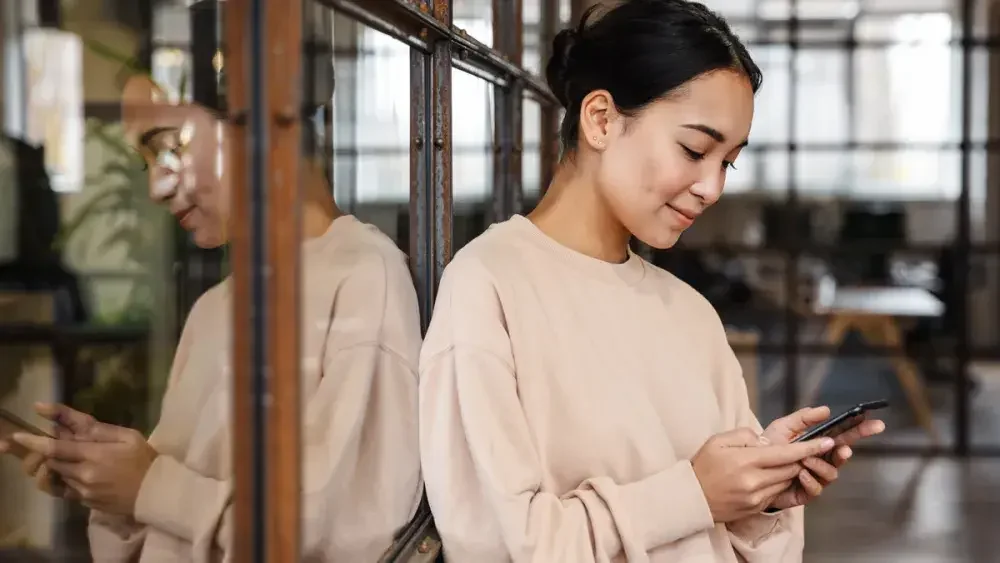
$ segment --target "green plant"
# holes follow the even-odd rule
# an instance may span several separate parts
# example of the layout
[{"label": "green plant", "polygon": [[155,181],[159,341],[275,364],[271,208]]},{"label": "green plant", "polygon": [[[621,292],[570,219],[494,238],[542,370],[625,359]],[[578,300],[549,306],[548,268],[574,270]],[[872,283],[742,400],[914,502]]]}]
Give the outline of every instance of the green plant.
[{"label": "green plant", "polygon": [[[60,250],[83,248],[101,253],[124,252],[124,269],[134,275],[120,307],[98,314],[92,324],[123,326],[149,330],[156,305],[162,306],[162,301],[157,299],[154,285],[162,258],[163,214],[148,198],[148,174],[138,153],[129,146],[118,123],[91,119],[86,124],[85,139],[91,149],[102,154],[104,160],[98,172],[86,178],[87,198],[64,224],[56,243]],[[93,385],[79,391],[71,400],[76,407],[106,422],[146,430],[150,342],[142,341],[122,346],[86,348],[77,354],[79,366],[93,373]],[[121,63],[119,82],[138,74],[149,76],[149,72],[100,42],[85,39],[84,44],[100,57]]]}]

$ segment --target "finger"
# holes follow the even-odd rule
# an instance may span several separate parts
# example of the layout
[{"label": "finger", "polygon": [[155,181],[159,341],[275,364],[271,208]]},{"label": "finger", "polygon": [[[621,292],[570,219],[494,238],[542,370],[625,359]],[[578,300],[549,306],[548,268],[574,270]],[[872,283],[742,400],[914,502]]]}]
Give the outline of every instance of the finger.
[{"label": "finger", "polygon": [[89,415],[81,412],[59,403],[50,403],[40,402],[35,404],[35,409],[38,414],[66,428],[75,434],[82,434],[96,421]]},{"label": "finger", "polygon": [[795,479],[802,468],[799,464],[794,463],[783,466],[767,468],[760,470],[758,474],[758,483],[757,488],[758,490],[776,485],[785,482],[789,482]]},{"label": "finger", "polygon": [[25,474],[29,476],[35,476],[42,467],[45,460],[44,456],[36,453],[31,453],[22,460],[22,467]]},{"label": "finger", "polygon": [[828,484],[834,482],[839,476],[837,468],[832,464],[819,458],[810,457],[802,461],[803,465],[817,478],[824,484]]},{"label": "finger", "polygon": [[[765,508],[773,502],[774,498],[786,491],[795,483],[791,480],[785,480],[768,486],[759,491],[760,498],[764,499],[761,503],[761,509]],[[796,478],[797,474],[791,478]]]},{"label": "finger", "polygon": [[83,500],[86,487],[80,482],[66,477],[62,477],[59,482],[59,485],[62,498],[79,502]]},{"label": "finger", "polygon": [[97,422],[92,425],[82,437],[89,441],[110,443],[126,441],[129,436],[130,429],[109,424]]},{"label": "finger", "polygon": [[4,454],[9,452],[11,448],[11,446],[8,440],[4,440],[0,439],[0,454]]},{"label": "finger", "polygon": [[798,480],[804,491],[811,497],[817,497],[822,494],[824,487],[809,471],[801,470],[798,476]]},{"label": "finger", "polygon": [[33,476],[38,489],[44,492],[55,495],[57,490],[52,486],[54,473],[50,472],[46,465],[41,465],[37,471]]},{"label": "finger", "polygon": [[24,433],[16,433],[12,437],[15,442],[31,451],[41,455],[47,458],[69,461],[80,461],[84,459],[86,449],[84,444],[79,444],[74,442],[54,439],[48,437],[40,436]]},{"label": "finger", "polygon": [[767,446],[754,449],[751,455],[756,456],[757,467],[776,467],[796,463],[808,457],[819,457],[830,451],[836,443],[832,438],[821,438],[802,442]]},{"label": "finger", "polygon": [[829,407],[825,406],[819,407],[807,407],[799,410],[787,416],[782,419],[785,426],[788,430],[795,434],[799,434],[805,431],[812,426],[828,419],[831,413]]},{"label": "finger", "polygon": [[85,463],[77,462],[71,462],[56,460],[51,460],[46,463],[49,469],[64,479],[67,483],[72,482],[81,484],[87,481],[84,477],[85,472],[87,472],[87,467]]},{"label": "finger", "polygon": [[834,452],[832,456],[832,462],[835,467],[840,467],[847,463],[847,461],[853,456],[853,450],[848,446],[839,446]]},{"label": "finger", "polygon": [[881,433],[885,430],[885,422],[876,419],[874,420],[867,420],[845,432],[841,434],[837,437],[837,444],[850,446],[862,439],[877,435]]}]

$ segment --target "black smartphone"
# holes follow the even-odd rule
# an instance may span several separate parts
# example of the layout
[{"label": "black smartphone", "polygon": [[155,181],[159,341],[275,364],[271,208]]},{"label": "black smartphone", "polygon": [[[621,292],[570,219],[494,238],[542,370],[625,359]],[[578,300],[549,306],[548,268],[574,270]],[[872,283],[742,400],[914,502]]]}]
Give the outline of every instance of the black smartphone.
[{"label": "black smartphone", "polygon": [[867,419],[867,414],[871,411],[882,409],[890,406],[887,400],[878,400],[869,402],[861,403],[854,407],[811,428],[793,440],[793,442],[800,442],[823,437],[835,437],[857,426]]},{"label": "black smartphone", "polygon": [[17,429],[12,431],[11,434],[17,431],[21,431],[45,437],[54,438],[51,434],[40,429],[9,411],[0,407],[0,421]]},{"label": "black smartphone", "polygon": [[[13,434],[19,432],[26,432],[32,434],[53,438],[52,435],[38,428],[7,410],[0,407],[0,439],[7,439]],[[10,448],[7,452],[18,458],[23,459],[29,454],[28,450],[22,446],[14,442],[10,442]]]}]

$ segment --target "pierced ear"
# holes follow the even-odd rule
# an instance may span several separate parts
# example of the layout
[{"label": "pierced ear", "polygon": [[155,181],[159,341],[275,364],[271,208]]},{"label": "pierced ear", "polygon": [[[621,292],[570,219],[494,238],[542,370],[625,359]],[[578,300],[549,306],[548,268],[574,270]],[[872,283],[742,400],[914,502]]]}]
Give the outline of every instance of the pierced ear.
[{"label": "pierced ear", "polygon": [[586,96],[581,104],[580,125],[581,140],[596,150],[602,150],[606,147],[609,140],[610,125],[616,114],[615,106],[610,93],[605,90],[596,90]]}]

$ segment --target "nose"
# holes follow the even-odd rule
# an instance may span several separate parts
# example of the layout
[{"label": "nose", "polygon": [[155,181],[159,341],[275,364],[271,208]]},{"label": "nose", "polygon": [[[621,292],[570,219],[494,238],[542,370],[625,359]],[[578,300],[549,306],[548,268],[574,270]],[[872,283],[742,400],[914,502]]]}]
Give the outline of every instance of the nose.
[{"label": "nose", "polygon": [[173,162],[169,153],[158,156],[156,164],[152,167],[149,182],[149,193],[151,200],[157,203],[163,203],[175,197],[179,188],[180,183],[179,162]]},{"label": "nose", "polygon": [[179,179],[178,174],[170,170],[159,167],[154,168],[149,180],[149,195],[151,200],[156,203],[164,203],[176,196],[179,183]]},{"label": "nose", "polygon": [[722,193],[725,181],[726,171],[720,168],[717,172],[711,173],[700,179],[691,188],[691,192],[707,205],[711,205],[718,201]]}]

